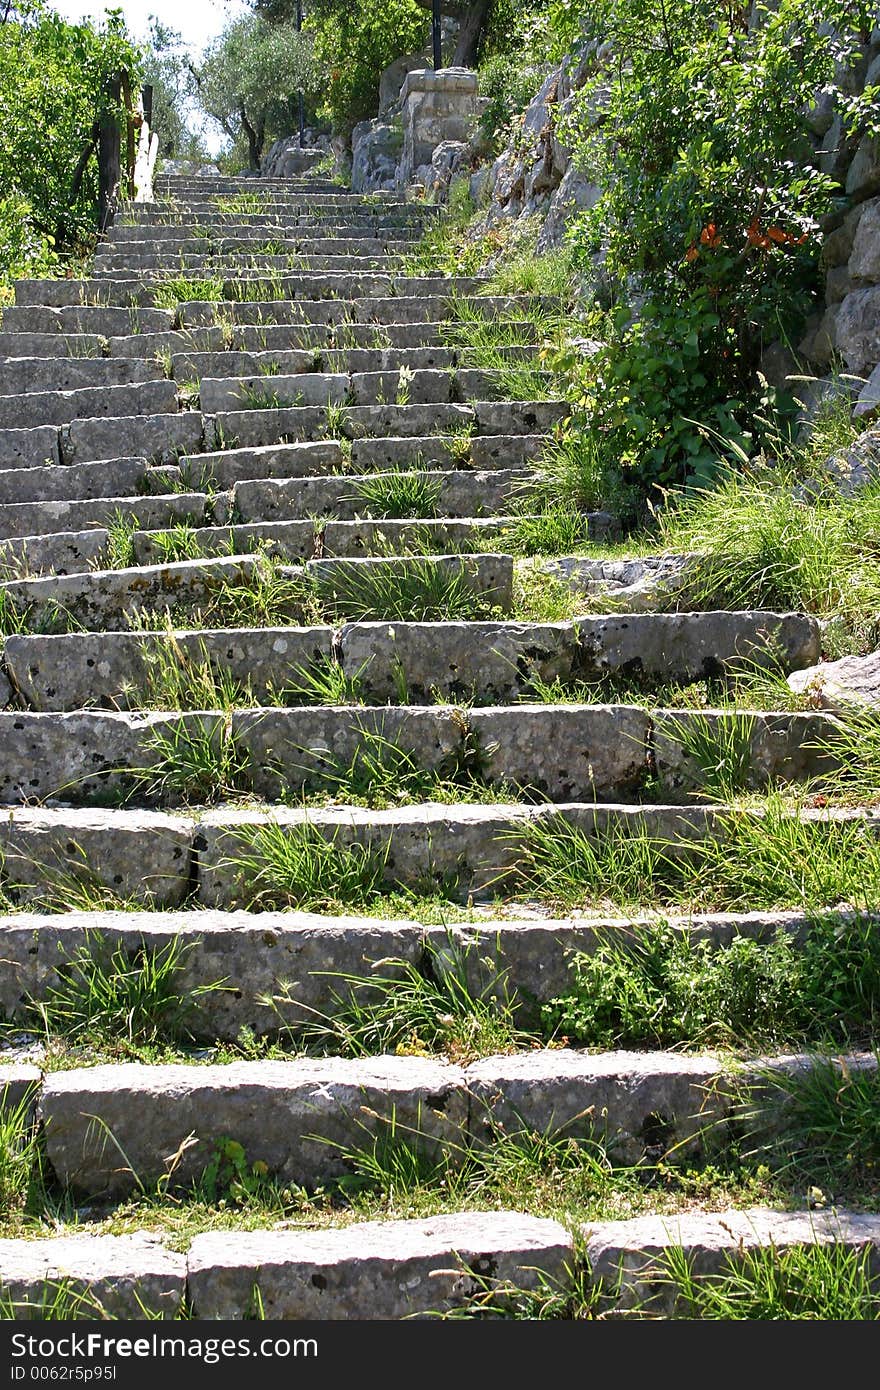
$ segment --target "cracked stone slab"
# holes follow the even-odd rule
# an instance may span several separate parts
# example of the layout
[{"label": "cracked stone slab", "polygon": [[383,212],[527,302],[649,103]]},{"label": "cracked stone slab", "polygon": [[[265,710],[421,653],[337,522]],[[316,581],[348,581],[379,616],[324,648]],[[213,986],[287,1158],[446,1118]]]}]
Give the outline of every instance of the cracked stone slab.
[{"label": "cracked stone slab", "polygon": [[140,1182],[153,1183],[169,1171],[169,1155],[176,1158],[171,1185],[181,1190],[197,1179],[214,1155],[219,1135],[240,1141],[251,1164],[261,1162],[283,1183],[312,1187],[353,1171],[344,1151],[367,1147],[394,1122],[403,1132],[418,1135],[418,1145],[428,1157],[461,1145],[469,1113],[461,1069],[421,1057],[377,1057],[353,1061],[338,1058],[248,1062],[206,1066],[123,1064],[52,1073],[44,1083],[40,1106],[49,1161],[60,1180],[85,1193],[113,1195],[129,1192]]},{"label": "cracked stone slab", "polygon": [[253,1285],[257,1283],[266,1317],[272,1319],[402,1319],[466,1308],[473,1297],[494,1289],[503,1304],[503,1286],[536,1291],[546,1286],[563,1289],[570,1283],[573,1251],[569,1233],[557,1222],[511,1212],[463,1212],[416,1221],[370,1222],[337,1230],[240,1233],[233,1244],[221,1232],[196,1236],[189,1251],[189,1289],[197,1318],[240,1319],[253,1301]]},{"label": "cracked stone slab", "polygon": [[756,611],[735,612],[618,614],[585,617],[574,620],[579,642],[578,675],[593,679],[611,673],[650,677],[699,679],[718,678],[737,668],[758,666],[787,671],[818,661],[821,644],[818,622],[805,614]]},{"label": "cracked stone slab", "polygon": [[5,889],[24,905],[61,891],[72,880],[109,892],[121,901],[152,901],[156,906],[178,906],[190,892],[190,861],[194,824],[186,819],[151,811],[13,809],[0,820],[0,849]]}]

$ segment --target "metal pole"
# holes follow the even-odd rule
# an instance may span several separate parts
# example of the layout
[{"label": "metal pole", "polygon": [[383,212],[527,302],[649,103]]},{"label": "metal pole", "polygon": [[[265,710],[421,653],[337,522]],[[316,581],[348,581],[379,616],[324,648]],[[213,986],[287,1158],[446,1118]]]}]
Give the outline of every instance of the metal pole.
[{"label": "metal pole", "polygon": [[[298,93],[299,137],[299,144],[300,148],[304,148],[304,96],[301,88]],[[297,32],[301,32],[303,21],[303,11],[302,0],[297,0],[296,11],[296,20]]]},{"label": "metal pole", "polygon": [[442,67],[442,41],[441,18],[441,7],[440,0],[433,0],[432,19],[433,63],[435,71]]}]

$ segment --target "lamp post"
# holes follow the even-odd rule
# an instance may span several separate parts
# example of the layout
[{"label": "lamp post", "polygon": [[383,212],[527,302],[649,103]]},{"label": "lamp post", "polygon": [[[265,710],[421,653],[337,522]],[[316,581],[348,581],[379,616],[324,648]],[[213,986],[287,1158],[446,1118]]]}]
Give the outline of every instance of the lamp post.
[{"label": "lamp post", "polygon": [[442,66],[442,45],[441,12],[440,0],[433,0],[432,17],[433,63],[435,71],[439,70]]},{"label": "lamp post", "polygon": [[[304,96],[301,88],[298,92],[299,141],[299,145],[301,149],[304,147]],[[302,0],[297,0],[296,9],[296,24],[297,32],[301,34],[303,22],[303,9]]]}]

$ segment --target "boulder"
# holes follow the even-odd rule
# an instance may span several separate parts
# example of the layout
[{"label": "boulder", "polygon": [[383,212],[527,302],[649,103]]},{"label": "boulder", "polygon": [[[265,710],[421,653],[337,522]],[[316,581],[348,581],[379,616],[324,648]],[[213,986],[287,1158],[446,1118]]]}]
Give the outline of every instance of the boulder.
[{"label": "boulder", "polygon": [[601,197],[602,189],[571,163],[566,170],[558,187],[553,194],[545,221],[539,237],[537,250],[541,252],[557,247],[561,244],[568,221],[575,212],[593,208]]},{"label": "boulder", "polygon": [[848,265],[849,276],[854,280],[877,284],[880,280],[880,197],[861,205],[861,217],[857,220],[852,249]]},{"label": "boulder", "polygon": [[792,673],[788,678],[788,685],[796,694],[808,696],[814,707],[841,712],[856,705],[880,710],[880,650],[865,656],[850,656],[834,662],[824,662]]},{"label": "boulder", "polygon": [[849,371],[859,376],[866,376],[880,360],[880,285],[855,290],[848,294],[837,309],[835,315],[835,335],[833,344],[842,356]]},{"label": "boulder", "polygon": [[851,196],[858,194],[864,198],[880,190],[880,138],[865,134],[860,142],[847,174],[845,186],[847,194]]}]

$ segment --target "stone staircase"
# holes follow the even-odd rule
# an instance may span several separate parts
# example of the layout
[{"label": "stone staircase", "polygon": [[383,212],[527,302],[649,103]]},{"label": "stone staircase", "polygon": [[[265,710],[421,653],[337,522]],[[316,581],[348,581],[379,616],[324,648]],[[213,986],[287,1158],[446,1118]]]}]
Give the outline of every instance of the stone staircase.
[{"label": "stone staircase", "polygon": [[[281,181],[165,179],[154,205],[130,207],[98,251],[91,280],[22,282],[0,325],[0,608],[5,638],[0,695],[0,849],[7,914],[0,919],[0,1004],[8,1019],[45,1000],[94,933],[130,958],[183,943],[178,982],[197,1044],[280,1038],[334,1007],[340,980],[404,961],[422,970],[457,952],[479,992],[505,983],[524,1023],[565,988],[571,952],[590,950],[600,918],[588,913],[557,921],[518,903],[525,832],[537,825],[602,839],[641,830],[676,854],[725,831],[724,807],[691,798],[699,783],[677,736],[688,714],[626,705],[540,704],[533,682],[633,675],[692,681],[770,659],[790,671],[819,659],[819,628],[804,614],[759,612],[601,613],[549,624],[516,615],[515,566],[504,542],[518,488],[567,407],[560,400],[505,400],[503,373],[475,368],[447,332],[455,298],[524,330],[510,361],[536,363],[520,300],[486,294],[479,277],[407,276],[397,267],[436,210],[383,195],[356,197],[316,177]],[[137,1062],[45,1070],[13,1048],[0,1072],[6,1108],[32,1100],[56,1180],[100,1207],[158,1183],[169,1194],[185,1193],[226,1137],[277,1181],[314,1191],[346,1177],[350,1148],[400,1128],[431,1158],[492,1146],[499,1134],[601,1131],[629,1164],[657,1147],[698,1155],[706,1133],[736,1132],[743,1085],[766,1069],[809,1070],[811,1058],[781,1057],[737,1065],[708,1053],[583,1051],[554,1045],[459,1064],[426,1056],[307,1057],[205,1064]],[[560,1223],[523,1213],[454,1211],[426,1220],[364,1223],[333,1229],[204,1233],[180,1256],[150,1232],[0,1241],[0,1286],[18,1304],[37,1303],[53,1279],[86,1290],[113,1316],[173,1315],[183,1300],[200,1317],[251,1317],[256,1285],[267,1317],[398,1317],[465,1306],[489,1285],[531,1290],[625,1272],[616,1307],[665,1296],[638,1256],[678,1241],[713,1268],[742,1246],[836,1241],[880,1247],[880,1220],[855,1214],[744,1212],[598,1223],[578,1239]],[[298,910],[298,880],[267,886],[259,864],[268,833],[278,845],[336,854],[372,871],[371,914],[340,917]],[[364,748],[382,746],[425,779],[478,767],[482,794],[371,807],[333,794]],[[749,745],[754,787],[821,774],[829,717],[784,712],[756,715]],[[804,913],[691,916],[681,925],[716,940],[807,931]],[[400,891],[474,907],[473,919],[440,927],[381,907]],[[232,785],[193,789],[174,764],[196,746],[236,757]],[[230,695],[224,707],[169,699],[169,669],[204,672]],[[387,501],[405,486],[413,500],[400,516]]]}]

